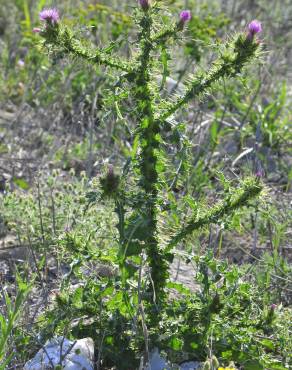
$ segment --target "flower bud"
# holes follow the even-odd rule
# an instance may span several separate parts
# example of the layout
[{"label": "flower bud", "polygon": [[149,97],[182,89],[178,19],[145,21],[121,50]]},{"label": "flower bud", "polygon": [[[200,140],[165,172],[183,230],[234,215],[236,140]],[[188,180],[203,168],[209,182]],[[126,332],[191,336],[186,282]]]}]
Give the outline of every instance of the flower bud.
[{"label": "flower bud", "polygon": [[248,26],[248,33],[247,38],[250,40],[252,40],[256,34],[262,32],[262,27],[260,22],[256,20],[254,20],[250,22]]},{"label": "flower bud", "polygon": [[109,164],[107,173],[102,177],[100,179],[100,184],[104,195],[109,197],[114,196],[117,192],[119,188],[120,182],[120,176],[115,174],[114,170],[112,165],[110,165]]},{"label": "flower bud", "polygon": [[25,62],[21,59],[19,59],[17,63],[18,67],[23,68],[25,66]]},{"label": "flower bud", "polygon": [[217,358],[213,355],[211,358],[211,361],[213,368],[217,369],[219,366],[219,362]]},{"label": "flower bud", "polygon": [[191,15],[191,11],[189,10],[183,10],[180,14],[179,18],[180,18],[178,23],[177,26],[179,30],[182,30],[185,24],[190,21],[192,16]]},{"label": "flower bud", "polygon": [[211,365],[210,360],[207,360],[203,365],[203,370],[211,370]]},{"label": "flower bud", "polygon": [[264,173],[265,174],[263,169],[261,168],[257,169],[257,170],[255,174],[255,177],[258,179],[260,179],[264,177]]},{"label": "flower bud", "polygon": [[184,24],[185,23],[191,20],[191,11],[189,10],[183,10],[180,14],[180,22],[181,20]]},{"label": "flower bud", "polygon": [[151,4],[151,0],[139,0],[139,3],[142,9],[144,10],[148,10],[150,8]]}]

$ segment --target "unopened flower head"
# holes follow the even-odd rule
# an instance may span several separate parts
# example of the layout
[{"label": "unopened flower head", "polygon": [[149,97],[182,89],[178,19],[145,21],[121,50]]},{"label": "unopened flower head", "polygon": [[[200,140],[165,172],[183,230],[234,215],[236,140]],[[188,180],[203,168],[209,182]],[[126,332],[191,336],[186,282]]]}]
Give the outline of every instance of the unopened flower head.
[{"label": "unopened flower head", "polygon": [[263,169],[261,168],[260,168],[256,171],[255,176],[255,177],[259,179],[264,177],[265,173]]},{"label": "unopened flower head", "polygon": [[254,20],[250,22],[248,26],[248,38],[251,39],[257,34],[261,32],[262,32],[262,26],[260,22],[256,20]]},{"label": "unopened flower head", "polygon": [[59,20],[59,13],[57,9],[55,8],[51,8],[47,9],[43,9],[40,13],[39,15],[41,21],[45,21],[51,24],[56,24]]},{"label": "unopened flower head", "polygon": [[21,68],[23,68],[25,66],[25,62],[21,59],[19,60],[18,61],[17,65]]},{"label": "unopened flower head", "polygon": [[41,28],[35,27],[34,27],[32,31],[35,33],[40,33],[42,31]]},{"label": "unopened flower head", "polygon": [[185,23],[191,20],[191,11],[189,10],[183,10],[180,14],[180,21],[184,23]]},{"label": "unopened flower head", "polygon": [[151,5],[151,0],[139,0],[139,3],[142,9],[144,10],[148,10]]}]

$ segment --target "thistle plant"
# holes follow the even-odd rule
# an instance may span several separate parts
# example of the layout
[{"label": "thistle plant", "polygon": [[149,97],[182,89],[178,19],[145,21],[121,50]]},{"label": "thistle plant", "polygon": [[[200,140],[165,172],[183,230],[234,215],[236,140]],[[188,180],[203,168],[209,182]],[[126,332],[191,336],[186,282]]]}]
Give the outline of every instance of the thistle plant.
[{"label": "thistle plant", "polygon": [[104,195],[114,200],[119,221],[117,227],[119,234],[119,261],[123,285],[126,289],[126,280],[130,273],[127,269],[127,257],[132,255],[140,256],[145,252],[150,272],[149,278],[146,282],[141,304],[145,305],[147,327],[156,328],[162,315],[163,305],[167,298],[166,286],[169,276],[169,262],[173,255],[173,250],[179,243],[196,230],[220,221],[241,207],[249,205],[250,200],[258,196],[263,188],[258,177],[252,177],[244,180],[238,189],[229,188],[225,198],[204,212],[194,214],[186,223],[169,238],[167,245],[160,243],[158,220],[161,210],[165,182],[160,160],[166,155],[162,141],[163,129],[167,126],[169,130],[176,130],[172,118],[185,106],[192,101],[201,98],[215,88],[217,83],[226,79],[237,77],[246,65],[254,62],[260,55],[260,44],[257,39],[257,35],[261,30],[261,25],[256,20],[250,23],[247,31],[240,32],[227,40],[220,48],[219,55],[207,70],[194,73],[189,77],[183,94],[169,99],[162,98],[154,85],[155,54],[162,47],[167,50],[170,44],[180,39],[192,16],[190,10],[182,10],[170,26],[158,25],[160,7],[159,2],[147,0],[138,0],[137,7],[136,20],[139,30],[137,41],[138,54],[128,61],[116,55],[111,55],[106,48],[93,47],[84,40],[80,39],[70,27],[61,22],[57,9],[46,9],[39,14],[43,24],[42,28],[33,29],[43,38],[44,46],[54,51],[82,59],[87,62],[113,69],[120,73],[120,81],[124,82],[133,103],[132,118],[136,125],[133,133],[138,139],[138,150],[130,168],[134,169],[136,184],[139,191],[134,195],[126,190],[125,177],[117,175],[111,167],[101,180],[101,187]]}]

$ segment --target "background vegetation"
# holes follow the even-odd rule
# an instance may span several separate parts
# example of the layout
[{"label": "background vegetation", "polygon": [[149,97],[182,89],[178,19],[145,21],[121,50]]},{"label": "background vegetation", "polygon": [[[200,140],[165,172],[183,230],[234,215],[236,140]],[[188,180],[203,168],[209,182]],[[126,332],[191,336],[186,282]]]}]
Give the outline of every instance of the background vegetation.
[{"label": "background vegetation", "polygon": [[[137,283],[132,281],[132,299],[126,302],[120,290],[117,223],[114,202],[100,197],[102,191],[99,180],[112,166],[116,174],[124,174],[125,159],[136,155],[138,145],[133,134],[135,123],[131,118],[132,103],[115,72],[55,52],[48,55],[41,46],[40,37],[31,31],[39,25],[39,11],[46,6],[57,5],[64,23],[99,47],[107,46],[109,55],[117,50],[125,58],[133,54],[136,46],[135,1],[92,1],[62,0],[57,4],[42,0],[0,0],[0,284],[0,368],[21,368],[50,337],[60,334],[73,338],[92,337],[100,354],[96,365],[105,368],[136,369],[145,350],[145,332],[141,332],[136,306]],[[291,304],[292,300],[291,251],[291,121],[292,6],[290,1],[244,0],[166,1],[162,4],[168,6],[161,19],[167,23],[183,9],[191,9],[193,16],[178,45],[174,43],[171,55],[163,46],[158,55],[161,70],[157,70],[157,88],[165,98],[169,92],[181,93],[190,72],[207,68],[222,42],[245,29],[248,22],[256,17],[262,22],[264,30],[260,37],[263,50],[261,61],[248,67],[240,78],[222,82],[200,101],[194,101],[176,117],[176,129],[165,133],[167,138],[165,172],[169,187],[164,193],[161,216],[165,216],[171,208],[172,217],[158,219],[160,229],[165,233],[165,238],[196,210],[212,205],[245,177],[260,173],[264,187],[261,199],[253,201],[250,208],[243,208],[221,221],[197,231],[177,246],[167,288],[172,293],[159,327],[160,348],[173,363],[193,358],[205,362],[216,356],[223,367],[233,361],[238,369],[288,369],[291,365]],[[138,269],[140,261],[133,257],[128,271]],[[134,177],[125,175],[127,184],[134,189]],[[173,73],[168,76],[166,64]]]}]

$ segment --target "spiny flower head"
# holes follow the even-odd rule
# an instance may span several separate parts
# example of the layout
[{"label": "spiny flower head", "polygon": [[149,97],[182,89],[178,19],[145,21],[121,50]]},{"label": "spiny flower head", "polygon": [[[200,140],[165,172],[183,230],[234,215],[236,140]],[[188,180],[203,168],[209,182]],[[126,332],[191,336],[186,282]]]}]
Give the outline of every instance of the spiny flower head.
[{"label": "spiny flower head", "polygon": [[248,38],[251,39],[257,34],[261,32],[262,32],[262,26],[260,22],[256,20],[252,20],[248,25]]},{"label": "spiny flower head", "polygon": [[148,10],[151,5],[151,0],[139,0],[139,3],[142,9],[144,10]]},{"label": "spiny flower head", "polygon": [[116,174],[115,174],[113,165],[110,164],[106,173],[100,179],[100,183],[103,193],[104,197],[105,196],[111,197],[117,195],[120,183],[120,176]]},{"label": "spiny flower head", "polygon": [[178,30],[182,30],[187,22],[191,20],[191,11],[189,10],[182,10],[179,17],[179,22],[177,24],[177,28]]},{"label": "spiny flower head", "polygon": [[263,178],[265,174],[264,170],[262,168],[258,168],[256,171],[255,176],[257,179]]},{"label": "spiny flower head", "polygon": [[41,21],[45,21],[51,24],[55,24],[58,23],[59,19],[59,13],[57,9],[55,8],[49,8],[47,9],[43,9],[39,14],[40,19]]},{"label": "spiny flower head", "polygon": [[191,20],[191,11],[189,10],[183,10],[180,14],[180,21],[184,23],[185,23]]}]

